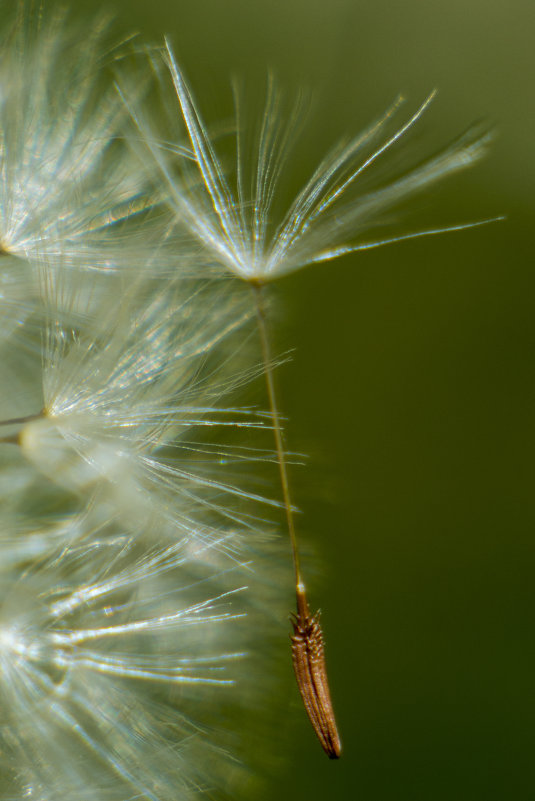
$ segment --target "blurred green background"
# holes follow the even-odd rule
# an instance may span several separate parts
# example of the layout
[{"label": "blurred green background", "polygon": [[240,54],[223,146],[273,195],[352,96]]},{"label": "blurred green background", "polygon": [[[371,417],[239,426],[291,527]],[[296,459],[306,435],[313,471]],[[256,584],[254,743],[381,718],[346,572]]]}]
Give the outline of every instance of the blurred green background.
[{"label": "blurred green background", "polygon": [[[158,43],[167,32],[207,117],[214,121],[231,117],[230,75],[238,74],[257,82],[263,97],[267,67],[290,89],[302,85],[313,91],[314,113],[288,180],[289,197],[329,144],[364,127],[402,90],[414,109],[435,86],[440,94],[418,129],[426,152],[431,152],[483,116],[498,133],[491,156],[468,173],[452,178],[427,197],[412,202],[413,218],[434,226],[506,214],[506,222],[457,234],[404,243],[311,268],[281,282],[275,290],[276,349],[296,348],[292,363],[280,369],[278,376],[290,448],[308,454],[308,465],[292,469],[295,501],[304,511],[299,528],[321,557],[308,565],[314,606],[322,605],[332,689],[344,745],[343,759],[333,764],[322,755],[293,691],[287,716],[293,727],[286,766],[272,775],[265,797],[300,800],[357,798],[367,801],[483,801],[535,799],[535,633],[534,628],[535,506],[535,270],[533,250],[535,111],[535,6],[532,0],[405,0],[113,0],[119,26]],[[84,1],[76,8],[102,8],[102,3]]]}]

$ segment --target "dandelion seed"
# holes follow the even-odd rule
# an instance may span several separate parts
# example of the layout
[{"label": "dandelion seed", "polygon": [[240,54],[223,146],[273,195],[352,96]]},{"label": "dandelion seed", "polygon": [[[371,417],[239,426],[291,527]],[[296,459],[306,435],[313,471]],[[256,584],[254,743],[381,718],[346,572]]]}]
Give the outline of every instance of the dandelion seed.
[{"label": "dandelion seed", "polygon": [[369,240],[369,232],[384,222],[384,213],[405,199],[449,175],[470,166],[487,152],[491,136],[476,127],[435,155],[384,186],[355,195],[353,191],[418,122],[434,98],[434,92],[396,129],[391,125],[403,102],[398,99],[385,114],[349,143],[336,145],[320,164],[278,223],[273,220],[272,210],[293,132],[299,121],[300,111],[298,103],[286,127],[280,123],[281,98],[270,79],[264,113],[256,146],[244,148],[238,102],[235,185],[231,185],[171,49],[166,42],[166,59],[201,182],[188,180],[192,162],[177,145],[178,167],[169,159],[169,148],[159,147],[139,114],[131,111],[168,186],[170,201],[179,221],[198,239],[216,265],[251,285],[254,296],[283,497],[294,565],[297,612],[292,641],[295,673],[309,717],[325,751],[332,757],[340,756],[340,740],[335,724],[325,668],[322,635],[318,617],[310,617],[299,559],[281,427],[275,391],[262,288],[269,281],[314,262],[326,261],[350,252],[365,250],[400,240],[473,227],[482,222],[464,224]]}]

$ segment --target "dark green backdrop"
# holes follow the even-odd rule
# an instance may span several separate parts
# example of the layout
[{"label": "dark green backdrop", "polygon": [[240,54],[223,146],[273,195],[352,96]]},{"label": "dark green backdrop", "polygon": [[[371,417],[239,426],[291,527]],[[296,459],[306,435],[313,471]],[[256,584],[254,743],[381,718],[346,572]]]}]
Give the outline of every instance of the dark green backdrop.
[{"label": "dark green backdrop", "polygon": [[[157,41],[167,32],[204,108],[214,120],[231,114],[230,73],[250,76],[263,89],[268,65],[283,85],[312,87],[316,100],[313,127],[307,131],[308,150],[297,151],[306,165],[342,134],[357,132],[402,90],[416,105],[436,86],[440,93],[422,126],[422,139],[432,151],[482,116],[494,124],[499,134],[491,156],[468,174],[450,180],[436,195],[430,223],[465,221],[505,213],[508,221],[490,227],[396,246],[309,269],[278,284],[277,350],[297,347],[293,363],[282,368],[278,375],[291,447],[309,454],[308,466],[292,470],[296,500],[305,513],[300,527],[321,555],[313,592],[323,606],[331,681],[346,753],[338,764],[324,758],[294,698],[289,714],[297,721],[286,771],[273,776],[268,799],[359,799],[367,801],[531,801],[535,796],[535,646],[533,582],[535,563],[535,268],[533,254],[535,7],[532,0],[327,0],[114,0],[119,26]],[[86,0],[75,7],[98,8],[103,4]]]}]

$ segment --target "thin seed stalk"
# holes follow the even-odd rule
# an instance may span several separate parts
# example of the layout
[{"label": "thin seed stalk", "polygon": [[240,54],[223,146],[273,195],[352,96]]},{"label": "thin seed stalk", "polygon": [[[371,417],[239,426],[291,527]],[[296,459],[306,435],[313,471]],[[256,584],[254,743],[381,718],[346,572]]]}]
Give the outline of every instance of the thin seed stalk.
[{"label": "thin seed stalk", "polygon": [[276,447],[276,453],[286,518],[291,544],[296,586],[303,583],[301,578],[299,555],[293,511],[291,502],[285,454],[284,449],[282,428],[276,398],[272,365],[271,351],[267,327],[263,288],[261,284],[252,284],[255,300],[258,328],[261,345],[264,372]]}]

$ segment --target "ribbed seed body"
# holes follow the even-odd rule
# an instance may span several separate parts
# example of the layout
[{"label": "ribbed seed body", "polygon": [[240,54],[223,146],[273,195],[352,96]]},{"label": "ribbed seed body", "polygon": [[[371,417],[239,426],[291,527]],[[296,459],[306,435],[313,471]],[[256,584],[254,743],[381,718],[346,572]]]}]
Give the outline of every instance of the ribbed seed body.
[{"label": "ribbed seed body", "polygon": [[319,619],[320,613],[311,616],[303,585],[297,587],[297,614],[292,616],[292,623],[295,633],[291,636],[293,664],[298,686],[309,718],[323,749],[331,759],[339,759],[341,752],[341,743],[336,723],[330,694],[325,661],[323,635]]}]

